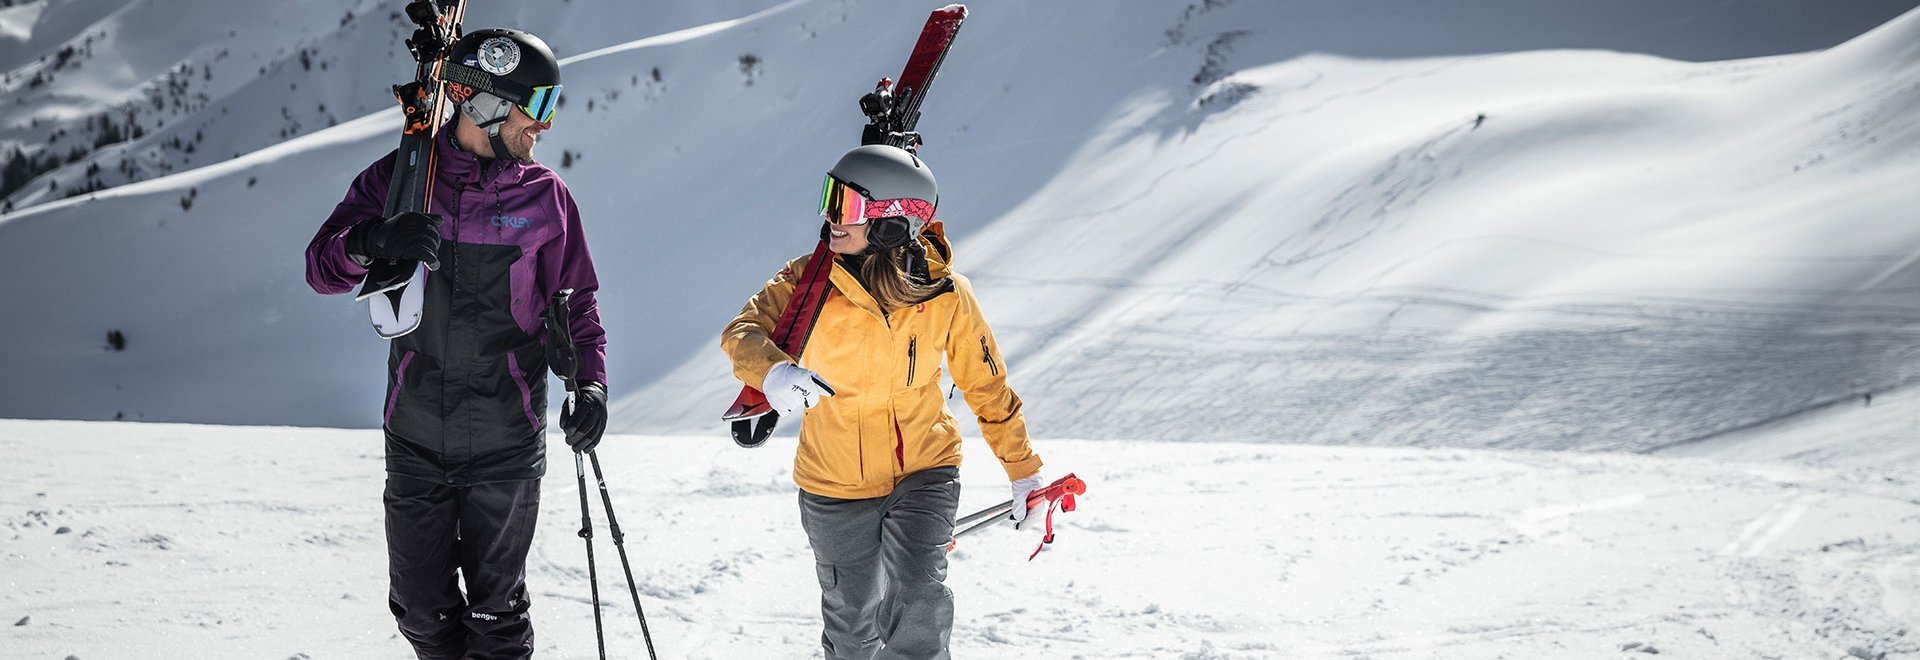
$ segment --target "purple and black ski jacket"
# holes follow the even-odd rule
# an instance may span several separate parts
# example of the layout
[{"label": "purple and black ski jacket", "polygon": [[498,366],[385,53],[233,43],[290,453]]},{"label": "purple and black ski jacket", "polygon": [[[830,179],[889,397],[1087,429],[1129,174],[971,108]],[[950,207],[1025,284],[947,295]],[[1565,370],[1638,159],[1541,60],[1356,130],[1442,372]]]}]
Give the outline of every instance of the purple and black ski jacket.
[{"label": "purple and black ski jacket", "polygon": [[[547,167],[505,160],[485,161],[453,144],[450,130],[443,130],[436,144],[438,169],[431,191],[432,211],[442,215],[441,270],[426,274],[423,321],[415,331],[391,341],[384,418],[388,472],[456,486],[541,477],[545,471],[546,359],[543,324],[546,301],[557,290],[572,288],[569,328],[579,354],[578,381],[605,381],[605,337],[596,302],[598,283],[575,202],[562,180]],[[353,224],[382,216],[396,154],[390,153],[361,172],[307,248],[307,281],[320,294],[340,294],[355,291],[368,270],[345,253],[344,236]]]}]

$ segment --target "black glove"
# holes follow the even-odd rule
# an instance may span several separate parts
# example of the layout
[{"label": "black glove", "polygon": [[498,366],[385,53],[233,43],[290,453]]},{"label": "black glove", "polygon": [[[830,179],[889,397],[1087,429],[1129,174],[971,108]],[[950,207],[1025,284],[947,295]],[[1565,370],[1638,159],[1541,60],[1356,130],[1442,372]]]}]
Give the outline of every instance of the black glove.
[{"label": "black glove", "polygon": [[607,416],[605,384],[590,381],[578,384],[570,406],[562,412],[561,426],[565,434],[565,442],[578,453],[592,450],[599,443],[606,428]]},{"label": "black glove", "polygon": [[350,228],[344,238],[346,252],[366,260],[379,259],[412,260],[424,262],[430,270],[437,270],[441,266],[438,254],[441,241],[439,229],[442,219],[441,215],[416,212],[404,212],[385,219],[369,219]]}]

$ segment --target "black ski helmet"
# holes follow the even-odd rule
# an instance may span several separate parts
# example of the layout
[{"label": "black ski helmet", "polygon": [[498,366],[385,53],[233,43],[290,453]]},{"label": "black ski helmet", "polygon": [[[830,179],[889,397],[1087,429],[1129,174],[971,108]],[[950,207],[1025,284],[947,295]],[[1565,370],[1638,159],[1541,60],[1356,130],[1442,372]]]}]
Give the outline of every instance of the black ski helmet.
[{"label": "black ski helmet", "polygon": [[443,70],[443,78],[451,84],[452,96],[464,114],[478,126],[487,130],[497,156],[505,154],[498,133],[512,107],[518,106],[536,121],[549,122],[558,103],[561,81],[559,62],[545,42],[531,33],[515,29],[491,28],[469,32],[452,46]]},{"label": "black ski helmet", "polygon": [[[877,144],[858,147],[844,154],[828,172],[829,176],[854,188],[869,200],[915,199],[925,202],[928,208],[937,208],[939,196],[936,179],[928,166],[913,153],[898,147]],[[871,251],[887,250],[906,244],[932,220],[932,213],[926,213],[927,217],[911,215],[885,216],[869,220],[868,240]]]}]

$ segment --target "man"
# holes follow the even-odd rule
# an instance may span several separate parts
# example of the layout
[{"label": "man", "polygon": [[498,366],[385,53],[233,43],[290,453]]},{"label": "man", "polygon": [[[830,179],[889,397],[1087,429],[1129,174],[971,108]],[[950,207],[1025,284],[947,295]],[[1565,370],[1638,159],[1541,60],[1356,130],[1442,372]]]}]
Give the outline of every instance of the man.
[{"label": "man", "polygon": [[530,658],[533,644],[524,566],[535,526],[544,458],[547,347],[542,340],[545,303],[555,290],[573,289],[566,327],[579,353],[575,410],[560,423],[577,452],[597,445],[606,421],[605,341],[594,293],[599,287],[571,192],[554,172],[532,161],[539,133],[549,129],[560,88],[559,64],[543,41],[525,31],[493,29],[469,33],[453,47],[446,67],[451,97],[459,100],[458,117],[440,131],[430,213],[407,213],[381,218],[396,155],[390,154],[361,172],[306,250],[308,282],[323,295],[352,292],[375,259],[415,259],[434,270],[424,280],[424,317],[418,329],[391,341],[384,418],[388,475],[384,494],[392,611],[419,658]]}]

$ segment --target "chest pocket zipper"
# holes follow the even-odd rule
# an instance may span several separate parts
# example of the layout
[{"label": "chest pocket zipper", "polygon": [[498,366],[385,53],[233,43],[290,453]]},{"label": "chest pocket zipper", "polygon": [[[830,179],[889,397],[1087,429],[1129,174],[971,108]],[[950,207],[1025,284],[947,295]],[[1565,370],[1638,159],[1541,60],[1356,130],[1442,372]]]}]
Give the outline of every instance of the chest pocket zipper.
[{"label": "chest pocket zipper", "polygon": [[911,387],[915,379],[917,364],[917,336],[910,337],[909,347],[907,353],[909,364],[906,386]]},{"label": "chest pocket zipper", "polygon": [[990,369],[993,376],[1000,376],[999,366],[993,357],[986,336],[982,334],[980,341],[982,352],[982,360]]}]

